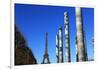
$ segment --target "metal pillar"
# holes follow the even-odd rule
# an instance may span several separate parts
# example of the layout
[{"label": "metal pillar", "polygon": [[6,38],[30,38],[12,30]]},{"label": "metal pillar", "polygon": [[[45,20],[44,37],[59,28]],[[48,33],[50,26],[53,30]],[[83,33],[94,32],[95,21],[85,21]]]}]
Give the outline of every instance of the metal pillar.
[{"label": "metal pillar", "polygon": [[79,61],[78,56],[77,44],[77,37],[76,37],[75,41],[76,45],[75,43],[76,47],[76,62],[78,62]]},{"label": "metal pillar", "polygon": [[75,8],[76,14],[76,23],[77,37],[77,45],[78,55],[79,61],[85,61],[85,60],[84,57],[85,59],[84,50],[84,43],[83,32],[83,28],[82,19],[82,15],[81,8],[77,7],[79,8]]},{"label": "metal pillar", "polygon": [[56,62],[59,63],[59,38],[57,33],[56,38]]},{"label": "metal pillar", "polygon": [[66,53],[66,62],[70,62],[71,61],[70,57],[71,59],[70,54],[70,42],[69,31],[69,27],[68,16],[68,12],[64,12],[64,22],[65,34],[65,41]]},{"label": "metal pillar", "polygon": [[62,63],[63,63],[63,38],[62,27],[60,25],[59,30],[59,62]]}]

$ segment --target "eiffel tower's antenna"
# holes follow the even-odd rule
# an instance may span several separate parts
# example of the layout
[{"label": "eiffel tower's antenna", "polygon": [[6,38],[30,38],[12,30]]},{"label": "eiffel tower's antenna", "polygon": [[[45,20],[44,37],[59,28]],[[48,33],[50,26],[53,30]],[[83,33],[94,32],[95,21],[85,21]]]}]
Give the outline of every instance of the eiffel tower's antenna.
[{"label": "eiffel tower's antenna", "polygon": [[[43,59],[42,64],[50,64],[50,62],[48,52],[48,33],[46,31],[46,40],[45,49],[45,53]],[[47,62],[44,61],[47,59]]]}]

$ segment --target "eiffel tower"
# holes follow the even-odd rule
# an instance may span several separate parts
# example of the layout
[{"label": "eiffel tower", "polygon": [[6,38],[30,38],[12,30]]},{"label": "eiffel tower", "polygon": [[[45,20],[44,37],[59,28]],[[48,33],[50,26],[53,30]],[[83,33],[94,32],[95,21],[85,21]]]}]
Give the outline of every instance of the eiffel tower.
[{"label": "eiffel tower", "polygon": [[[50,64],[50,62],[48,52],[48,33],[46,31],[46,38],[45,49],[45,53],[43,59],[42,64]],[[47,62],[44,61],[47,59]]]}]

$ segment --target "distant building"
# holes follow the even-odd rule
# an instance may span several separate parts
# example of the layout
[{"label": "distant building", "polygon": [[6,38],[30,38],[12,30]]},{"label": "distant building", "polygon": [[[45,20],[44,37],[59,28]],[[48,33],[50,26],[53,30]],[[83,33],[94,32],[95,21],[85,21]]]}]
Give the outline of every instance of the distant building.
[{"label": "distant building", "polygon": [[[50,64],[51,63],[49,58],[48,49],[48,33],[46,32],[45,45],[45,52],[43,58],[43,60],[41,64]],[[47,60],[47,61],[46,62],[46,60]]]},{"label": "distant building", "polygon": [[92,41],[93,51],[94,53],[94,36],[93,34]]},{"label": "distant building", "polygon": [[88,59],[88,61],[94,61],[94,59]]},{"label": "distant building", "polygon": [[33,64],[37,64],[36,58],[34,56],[31,50],[27,45],[25,40],[23,36],[20,32],[16,26],[15,27],[15,65],[24,65]]},{"label": "distant building", "polygon": [[84,40],[84,51],[85,59],[84,57],[85,61],[88,61],[87,49],[86,39],[86,35],[84,30],[83,32],[83,36]]}]

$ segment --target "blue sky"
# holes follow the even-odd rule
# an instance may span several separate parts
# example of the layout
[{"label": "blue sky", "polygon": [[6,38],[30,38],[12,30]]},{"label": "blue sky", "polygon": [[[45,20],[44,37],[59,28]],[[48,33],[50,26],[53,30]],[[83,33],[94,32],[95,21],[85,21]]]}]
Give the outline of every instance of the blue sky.
[{"label": "blue sky", "polygon": [[[47,6],[40,5],[24,4],[15,4],[15,23],[25,38],[27,42],[27,44],[31,49],[34,55],[37,60],[38,63],[41,63],[43,59],[44,52],[45,46],[45,32],[48,32],[48,49],[49,57],[51,62],[54,63],[56,62],[56,35],[58,32],[58,30],[59,26],[63,26],[63,32],[64,32],[64,13],[66,10],[69,14],[69,18],[70,34],[70,41],[71,57],[71,61],[74,62],[76,61],[75,50],[75,44],[76,30],[75,9],[74,7],[57,6],[49,6],[45,5]],[[93,58],[94,54],[93,55],[92,39],[94,31],[94,9],[92,8],[82,8],[83,22],[84,30],[86,34],[86,42],[88,57],[89,59]],[[65,56],[65,50],[64,33],[63,34],[64,54],[64,62],[66,61]]]}]

